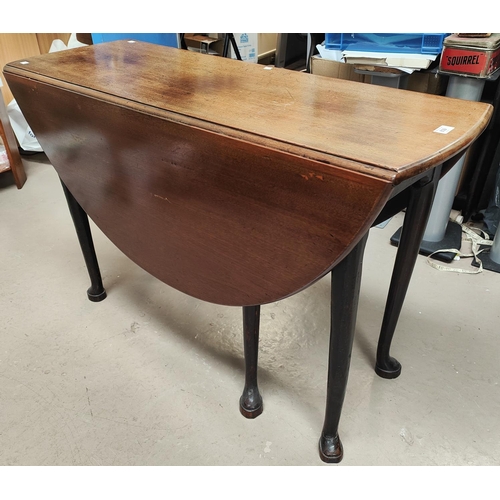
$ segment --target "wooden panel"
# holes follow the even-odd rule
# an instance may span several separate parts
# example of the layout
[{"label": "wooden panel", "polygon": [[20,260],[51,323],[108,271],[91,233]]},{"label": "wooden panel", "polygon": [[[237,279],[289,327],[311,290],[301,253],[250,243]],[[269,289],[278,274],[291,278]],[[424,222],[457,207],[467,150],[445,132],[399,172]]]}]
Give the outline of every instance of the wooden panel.
[{"label": "wooden panel", "polygon": [[37,33],[36,35],[39,47],[40,54],[44,54],[49,52],[53,40],[58,39],[62,40],[67,46],[71,33]]},{"label": "wooden panel", "polygon": [[[380,87],[279,69],[265,70],[262,66],[144,43],[120,41],[31,58],[27,64],[12,63],[4,69],[22,110],[47,155],[71,193],[102,230],[131,259],[162,281],[188,294],[207,301],[230,305],[253,305],[276,301],[304,288],[327,273],[363,237],[396,187],[449,159],[468,146],[486,126],[493,110],[490,105]],[[454,127],[447,135],[433,132],[440,124]]]},{"label": "wooden panel", "polygon": [[12,170],[15,182],[19,189],[23,186],[26,181],[26,176],[23,163],[19,153],[16,139],[9,120],[2,96],[2,92],[0,89],[0,135],[4,144],[9,161],[11,171]]},{"label": "wooden panel", "polygon": [[[53,40],[60,39],[67,44],[71,34],[67,33],[0,33],[0,68],[3,68],[5,64],[19,59],[26,58],[41,54],[48,53]],[[3,94],[5,104],[9,104],[12,99],[12,94],[2,74],[1,76],[4,84]]]},{"label": "wooden panel", "polygon": [[[22,58],[34,56],[40,54],[40,51],[37,39],[36,34],[32,33],[0,33],[0,67],[3,68],[5,64]],[[0,75],[4,84],[3,91],[4,102],[7,104],[13,99],[12,94],[3,75]]]},{"label": "wooden panel", "polygon": [[379,180],[205,131],[17,77],[10,77],[16,97],[44,150],[64,182],[87,213],[111,240],[130,258],[153,275],[179,290],[203,300],[229,305],[265,304],[287,296],[305,287],[325,274],[357,241],[368,229],[389,195],[392,185]]},{"label": "wooden panel", "polygon": [[[12,65],[8,71],[31,72],[47,82],[64,80],[78,92],[98,92],[116,97],[131,107],[153,107],[160,112],[176,113],[179,120],[198,120],[198,127],[219,127],[220,133],[260,143],[315,159],[336,157],[336,165],[341,159],[363,165],[363,170],[371,175],[390,176],[397,182],[437,164],[468,146],[490,119],[492,108],[484,104],[447,98],[328,78],[277,68],[268,71],[261,65],[253,65],[216,57],[204,57],[192,52],[137,42],[118,41],[58,53],[32,60],[28,66]],[[442,125],[453,127],[447,135],[433,132]]]}]

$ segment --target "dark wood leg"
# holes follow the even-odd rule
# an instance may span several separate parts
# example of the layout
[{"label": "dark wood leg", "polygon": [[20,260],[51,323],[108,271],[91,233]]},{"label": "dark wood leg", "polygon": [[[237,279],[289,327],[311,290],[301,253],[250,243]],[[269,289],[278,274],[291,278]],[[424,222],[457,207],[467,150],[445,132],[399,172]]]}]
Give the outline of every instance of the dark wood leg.
[{"label": "dark wood leg", "polygon": [[410,187],[410,195],[403,225],[385,310],[378,344],[375,371],[381,377],[389,379],[398,377],[401,372],[401,364],[395,359],[389,355],[392,340],[419,251],[431,209],[440,175],[441,166],[434,170],[433,177],[421,181]]},{"label": "dark wood leg", "polygon": [[106,298],[106,292],[103,286],[102,280],[93,242],[87,214],[79,204],[68,189],[65,184],[61,181],[71,215],[76,231],[80,245],[85,261],[91,282],[91,286],[87,291],[88,299],[94,302],[99,302]]},{"label": "dark wood leg", "polygon": [[324,425],[319,443],[320,458],[326,463],[339,463],[343,457],[343,449],[338,433],[338,427],[345,395],[351,356],[359,297],[363,255],[367,239],[368,232],[357,245],[332,271],[330,337],[326,411]]},{"label": "dark wood leg", "polygon": [[263,410],[263,402],[257,384],[257,369],[260,314],[260,306],[244,306],[243,311],[244,345],[245,363],[245,385],[243,393],[240,399],[240,412],[247,418],[255,418],[261,414]]}]

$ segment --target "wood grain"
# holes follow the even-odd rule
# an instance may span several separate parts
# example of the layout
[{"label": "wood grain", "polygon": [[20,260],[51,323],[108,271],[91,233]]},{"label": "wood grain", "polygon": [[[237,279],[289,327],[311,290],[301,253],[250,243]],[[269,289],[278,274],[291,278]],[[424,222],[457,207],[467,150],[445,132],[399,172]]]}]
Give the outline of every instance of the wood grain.
[{"label": "wood grain", "polygon": [[[32,58],[27,65],[11,63],[4,72],[30,125],[61,178],[88,215],[122,251],[151,274],[179,290],[208,302],[245,306],[269,303],[298,292],[326,274],[361,240],[398,185],[402,185],[467,147],[486,126],[492,107],[486,104],[460,101],[281,70],[137,42],[121,41]],[[446,136],[432,132],[438,125],[455,124],[455,130]]]},{"label": "wood grain", "polygon": [[71,35],[71,33],[37,33],[36,36],[39,47],[40,54],[45,54],[49,52],[52,42],[56,39],[60,39],[66,46],[68,42]]},{"label": "wood grain", "polygon": [[200,299],[228,305],[248,305],[269,303],[296,292],[325,274],[367,230],[389,194],[391,186],[386,182],[224,136],[159,118],[45,85],[9,77],[16,97],[44,150],[64,182],[87,213],[111,240],[136,263],[169,285]]},{"label": "wood grain", "polygon": [[12,128],[4,102],[2,90],[0,88],[0,136],[4,145],[9,161],[9,168],[7,169],[12,171],[17,188],[21,189],[26,181],[27,178],[17,144],[14,132]]},{"label": "wood grain", "polygon": [[[199,126],[218,127],[221,133],[265,145],[271,145],[287,152],[293,152],[322,161],[331,156],[363,164],[365,172],[389,176],[396,182],[432,165],[468,146],[488,121],[492,109],[482,103],[469,102],[464,106],[463,101],[327,78],[278,68],[268,69],[260,65],[246,64],[238,68],[234,61],[221,58],[203,58],[192,52],[137,42],[118,41],[32,59],[28,68],[22,67],[23,75],[28,70],[48,82],[55,81],[81,93],[105,93],[137,109],[146,106],[162,112],[175,113],[177,121],[187,117]],[[455,128],[447,135],[433,132],[442,124]],[[22,68],[15,64],[8,67],[11,72]]]},{"label": "wood grain", "polygon": [[[27,57],[35,56],[40,54],[38,43],[35,33],[25,33],[21,34],[17,33],[0,33],[0,65],[3,69],[4,65],[12,61]],[[13,99],[12,94],[4,77],[1,75],[4,84],[3,93],[4,101],[6,105]]]},{"label": "wood grain", "polygon": [[[9,62],[42,54],[48,53],[53,40],[57,38],[61,39],[64,43],[68,42],[71,33],[0,33],[0,69]],[[6,105],[12,100],[13,96],[2,74],[1,76],[5,87],[3,88],[4,97],[4,101]]]}]

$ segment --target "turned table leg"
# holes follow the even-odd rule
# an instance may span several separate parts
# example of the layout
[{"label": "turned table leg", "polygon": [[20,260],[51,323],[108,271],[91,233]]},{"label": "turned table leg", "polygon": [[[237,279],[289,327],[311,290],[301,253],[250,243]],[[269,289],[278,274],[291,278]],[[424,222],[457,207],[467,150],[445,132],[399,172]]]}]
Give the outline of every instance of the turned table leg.
[{"label": "turned table leg", "polygon": [[258,389],[257,380],[258,348],[260,316],[260,305],[255,306],[243,306],[243,313],[244,346],[245,364],[245,384],[243,393],[240,399],[240,412],[247,418],[255,418],[261,414],[263,410],[263,401]]},{"label": "turned table leg", "polygon": [[367,239],[368,232],[354,248],[332,271],[330,341],[326,408],[324,425],[319,443],[320,458],[326,463],[339,463],[343,457],[343,449],[338,433],[338,427],[345,395],[351,356],[359,297],[363,255]]},{"label": "turned table leg", "polygon": [[94,302],[99,302],[106,298],[106,292],[103,286],[102,280],[93,242],[90,226],[87,214],[79,204],[63,182],[61,181],[68,205],[71,216],[73,221],[89,275],[91,283],[90,287],[87,291],[88,299]]},{"label": "turned table leg", "polygon": [[441,168],[439,167],[434,170],[433,176],[418,182],[409,188],[410,192],[409,202],[406,212],[403,225],[385,310],[378,344],[375,371],[381,377],[389,379],[398,377],[401,372],[401,364],[395,359],[389,355],[392,340],[419,251],[429,216],[440,175]]}]

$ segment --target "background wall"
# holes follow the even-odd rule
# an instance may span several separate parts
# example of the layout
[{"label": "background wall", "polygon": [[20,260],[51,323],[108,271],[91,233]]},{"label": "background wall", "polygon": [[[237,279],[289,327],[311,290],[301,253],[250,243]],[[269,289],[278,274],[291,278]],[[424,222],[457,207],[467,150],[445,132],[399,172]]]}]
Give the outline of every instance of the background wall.
[{"label": "background wall", "polygon": [[[71,33],[0,33],[0,70],[9,62],[16,60],[41,54],[48,53],[53,40],[60,39],[67,45]],[[4,85],[2,91],[5,104],[8,104],[12,99],[12,95],[2,74],[0,76]]]}]

